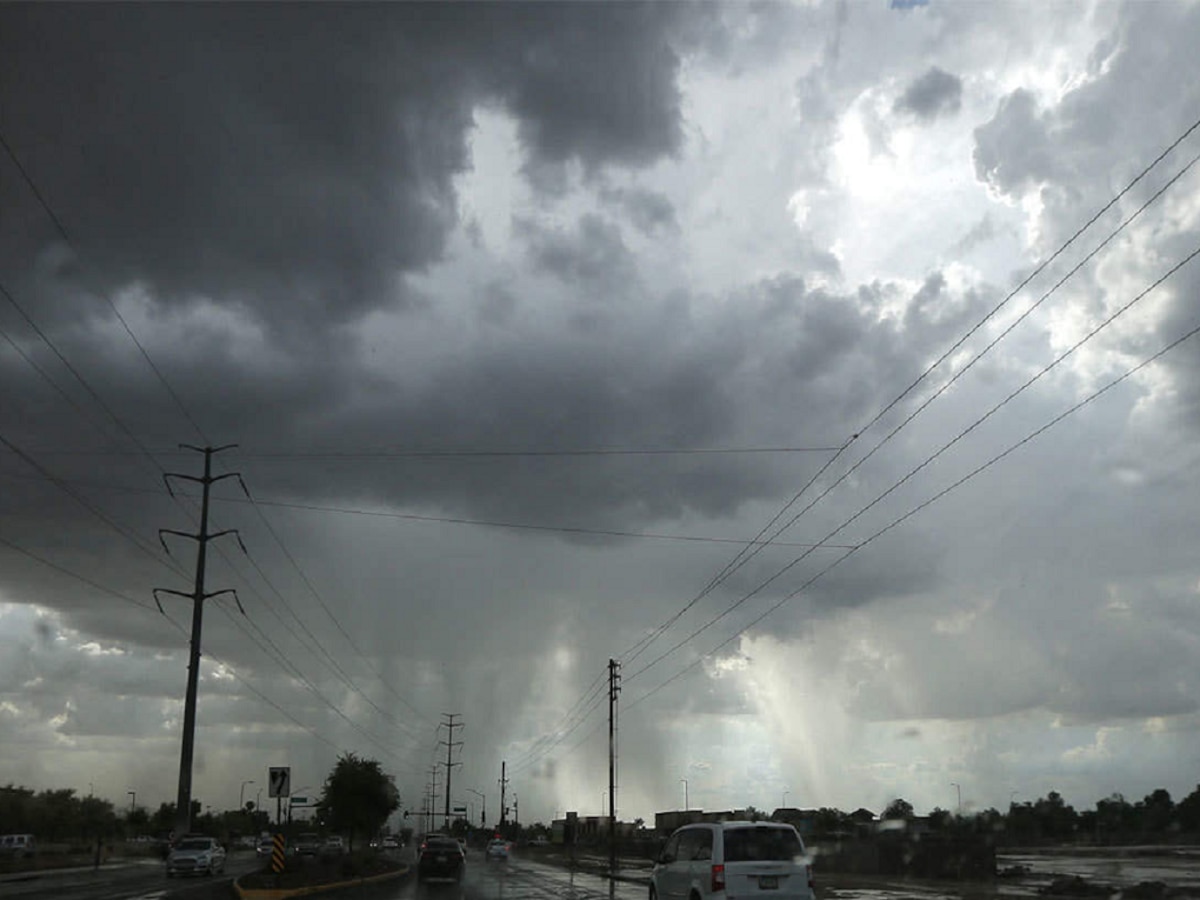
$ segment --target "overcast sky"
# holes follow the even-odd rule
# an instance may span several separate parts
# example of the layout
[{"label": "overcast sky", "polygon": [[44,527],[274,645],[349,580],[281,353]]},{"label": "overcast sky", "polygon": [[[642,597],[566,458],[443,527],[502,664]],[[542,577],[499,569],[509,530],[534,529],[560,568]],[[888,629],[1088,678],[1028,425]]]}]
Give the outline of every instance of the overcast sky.
[{"label": "overcast sky", "polygon": [[1181,340],[1199,325],[1200,172],[1185,169],[1200,149],[1200,6],[1189,3],[873,3],[701,4],[0,6],[0,782],[174,801],[191,602],[151,590],[192,591],[195,544],[157,529],[198,530],[198,486],[162,474],[201,475],[204,457],[176,446],[238,444],[215,458],[214,473],[242,473],[214,485],[210,529],[240,532],[211,542],[205,589],[238,591],[205,604],[194,796],[219,810],[257,792],[270,765],[291,765],[294,789],[314,793],[340,751],[379,758],[415,809],[436,757],[442,713],[461,716],[454,799],[498,810],[497,779],[506,760],[523,821],[600,812],[607,775],[602,677],[610,657],[622,661],[619,814],[625,819],[690,805],[873,808],[902,795],[918,808],[986,808],[1058,791],[1081,809],[1110,794],[1190,793],[1200,772],[1200,340]]}]

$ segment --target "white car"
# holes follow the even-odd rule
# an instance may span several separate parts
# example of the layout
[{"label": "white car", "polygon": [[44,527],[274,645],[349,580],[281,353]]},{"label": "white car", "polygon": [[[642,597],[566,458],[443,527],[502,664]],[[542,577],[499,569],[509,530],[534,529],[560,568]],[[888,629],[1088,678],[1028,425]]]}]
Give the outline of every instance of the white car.
[{"label": "white car", "polygon": [[689,898],[768,897],[774,900],[816,900],[810,861],[798,832],[789,824],[758,822],[720,822],[688,825],[676,830],[667,841],[653,868],[649,893],[650,900],[685,900]]},{"label": "white car", "polygon": [[226,852],[219,842],[209,837],[188,837],[179,841],[169,853],[166,864],[166,876],[201,874],[213,875],[223,871],[225,866]]},{"label": "white car", "polygon": [[493,839],[488,843],[485,855],[485,859],[489,861],[495,859],[506,861],[509,857],[509,845],[505,840],[499,839]]}]

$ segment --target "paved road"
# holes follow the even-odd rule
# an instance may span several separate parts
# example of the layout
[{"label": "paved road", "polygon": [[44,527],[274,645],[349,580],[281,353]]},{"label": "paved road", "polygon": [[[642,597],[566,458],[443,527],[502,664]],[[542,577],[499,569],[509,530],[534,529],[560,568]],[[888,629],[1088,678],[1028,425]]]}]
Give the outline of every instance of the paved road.
[{"label": "paved road", "polygon": [[259,867],[254,854],[234,854],[228,859],[225,874],[211,878],[167,879],[162,861],[140,860],[124,864],[108,864],[97,870],[88,868],[57,872],[45,871],[34,877],[0,880],[0,898],[16,900],[218,900],[230,900],[232,878]]},{"label": "paved road", "polygon": [[460,885],[450,881],[430,881],[417,883],[415,875],[397,883],[351,894],[357,900],[646,900],[647,891],[644,885],[609,880],[598,876],[571,872],[559,867],[544,864],[515,856],[507,862],[486,862],[481,852],[472,851],[469,855],[465,877]]}]

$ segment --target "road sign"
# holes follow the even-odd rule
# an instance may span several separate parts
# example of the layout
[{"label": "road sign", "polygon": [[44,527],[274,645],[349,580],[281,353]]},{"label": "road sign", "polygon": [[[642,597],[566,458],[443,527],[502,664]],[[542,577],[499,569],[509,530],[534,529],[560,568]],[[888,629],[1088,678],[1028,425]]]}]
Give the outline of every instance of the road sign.
[{"label": "road sign", "polygon": [[290,792],[290,767],[269,767],[269,797],[287,797]]},{"label": "road sign", "polygon": [[467,808],[464,806],[453,806],[453,812],[457,814],[464,814],[467,812]]},{"label": "road sign", "polygon": [[309,798],[305,796],[291,796],[291,806],[303,806],[309,804]]}]

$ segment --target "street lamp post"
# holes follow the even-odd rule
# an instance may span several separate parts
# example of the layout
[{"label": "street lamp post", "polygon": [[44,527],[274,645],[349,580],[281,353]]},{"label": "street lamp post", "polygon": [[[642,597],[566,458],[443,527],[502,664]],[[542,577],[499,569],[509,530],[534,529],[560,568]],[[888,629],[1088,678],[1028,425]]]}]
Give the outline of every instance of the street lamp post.
[{"label": "street lamp post", "polygon": [[782,796],[781,808],[786,808],[786,797],[790,791],[784,790]]},{"label": "street lamp post", "polygon": [[244,810],[245,806],[244,801],[244,789],[247,784],[255,784],[255,780],[247,780],[242,782],[239,795],[239,810]]},{"label": "street lamp post", "polygon": [[961,798],[961,786],[957,783],[950,783],[956,788],[957,800],[957,815],[961,818],[962,811]]},{"label": "street lamp post", "polygon": [[126,792],[131,798],[130,811],[131,815],[133,813],[136,807],[136,791],[131,790]]},{"label": "street lamp post", "polygon": [[686,778],[681,778],[680,780],[684,786],[685,796],[685,801],[684,810],[685,812],[689,809],[688,790],[688,782]]},{"label": "street lamp post", "polygon": [[255,805],[255,811],[258,812],[261,807],[261,801],[262,787],[257,790]]}]

